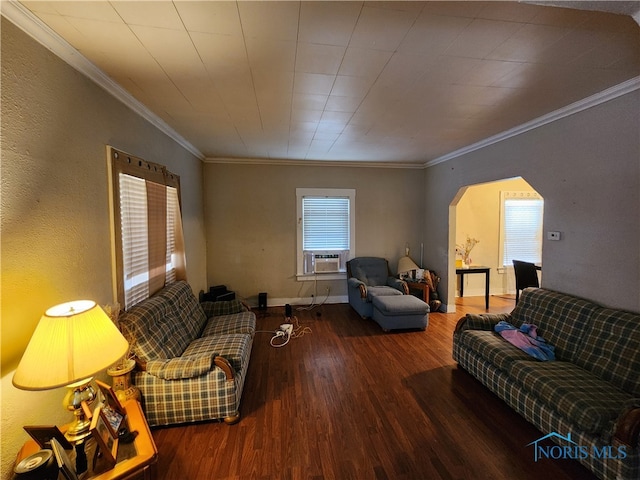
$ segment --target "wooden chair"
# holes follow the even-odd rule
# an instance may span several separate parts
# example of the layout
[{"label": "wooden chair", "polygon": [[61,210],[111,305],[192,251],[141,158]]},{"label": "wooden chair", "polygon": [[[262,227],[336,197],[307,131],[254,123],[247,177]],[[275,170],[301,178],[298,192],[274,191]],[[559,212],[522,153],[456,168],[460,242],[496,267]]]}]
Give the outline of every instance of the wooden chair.
[{"label": "wooden chair", "polygon": [[537,272],[537,268],[535,264],[528,262],[516,260],[513,260],[514,269],[516,285],[516,305],[519,299],[519,294],[522,289],[529,287],[534,287],[539,288],[539,282]]}]

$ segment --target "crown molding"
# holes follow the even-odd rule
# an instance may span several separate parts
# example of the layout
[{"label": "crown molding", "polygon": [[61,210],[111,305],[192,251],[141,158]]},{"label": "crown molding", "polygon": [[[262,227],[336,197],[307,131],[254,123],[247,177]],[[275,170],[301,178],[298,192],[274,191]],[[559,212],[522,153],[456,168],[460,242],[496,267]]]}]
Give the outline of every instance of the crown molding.
[{"label": "crown molding", "polygon": [[426,168],[439,164],[508,139],[585,110],[612,100],[616,98],[634,91],[640,89],[640,76],[636,76],[620,84],[614,86],[535,119],[490,137],[427,162],[422,165]]},{"label": "crown molding", "polygon": [[424,169],[424,165],[420,163],[373,162],[371,161],[336,161],[284,159],[239,158],[208,157],[204,159],[204,163],[216,164],[253,165],[292,166],[307,166],[336,167],[385,168],[408,169]]},{"label": "crown molding", "polygon": [[198,149],[183,137],[164,121],[135,98],[74,48],[19,2],[14,0],[2,0],[0,4],[1,14],[19,28],[79,72],[87,77],[137,114],[149,122],[159,130],[167,135],[199,159],[203,161],[204,155]]}]

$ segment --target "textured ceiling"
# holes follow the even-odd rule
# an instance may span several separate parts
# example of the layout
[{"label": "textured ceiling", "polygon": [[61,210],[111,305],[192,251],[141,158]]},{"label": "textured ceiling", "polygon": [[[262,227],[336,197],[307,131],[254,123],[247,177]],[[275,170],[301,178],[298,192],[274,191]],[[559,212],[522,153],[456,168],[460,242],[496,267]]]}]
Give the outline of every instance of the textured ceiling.
[{"label": "textured ceiling", "polygon": [[[495,136],[640,75],[640,27],[631,16],[519,2],[342,2],[110,1],[21,1],[25,7],[208,158],[381,162],[402,165],[423,165],[489,137]],[[638,2],[592,2],[627,4],[623,13],[632,13]]]}]

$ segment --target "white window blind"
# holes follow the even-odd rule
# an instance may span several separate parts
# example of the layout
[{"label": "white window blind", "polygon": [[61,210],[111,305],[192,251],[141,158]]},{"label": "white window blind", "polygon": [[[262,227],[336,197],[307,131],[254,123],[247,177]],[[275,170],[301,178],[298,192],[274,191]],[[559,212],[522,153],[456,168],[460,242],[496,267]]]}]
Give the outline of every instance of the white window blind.
[{"label": "white window blind", "polygon": [[501,256],[503,266],[511,266],[514,259],[541,264],[543,215],[544,201],[536,192],[502,192],[501,204],[502,208],[501,223]]},{"label": "white window blind", "polygon": [[148,287],[149,277],[148,227],[147,210],[146,183],[144,179],[120,173],[119,178],[120,205],[122,237],[122,252],[124,283],[125,307],[135,304],[149,297]]},{"label": "white window blind", "polygon": [[349,198],[341,197],[303,197],[303,249],[307,251],[320,250],[349,250],[350,242],[350,213]]}]

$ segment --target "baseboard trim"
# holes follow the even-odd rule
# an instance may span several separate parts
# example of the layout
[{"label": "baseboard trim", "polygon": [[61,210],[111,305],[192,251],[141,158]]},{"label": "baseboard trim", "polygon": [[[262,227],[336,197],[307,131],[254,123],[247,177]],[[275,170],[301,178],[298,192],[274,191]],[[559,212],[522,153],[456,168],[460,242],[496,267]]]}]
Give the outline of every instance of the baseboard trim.
[{"label": "baseboard trim", "polygon": [[[286,298],[287,297],[279,298],[273,298],[269,297],[267,300],[267,307],[283,307],[287,304],[291,305],[294,311],[298,308],[314,308],[323,304],[335,304],[348,303],[348,296],[330,296],[325,299],[324,296],[318,299],[317,303],[312,306],[312,297]],[[253,299],[249,300],[249,305],[253,308],[258,308],[257,299],[255,297],[255,304]]]}]

